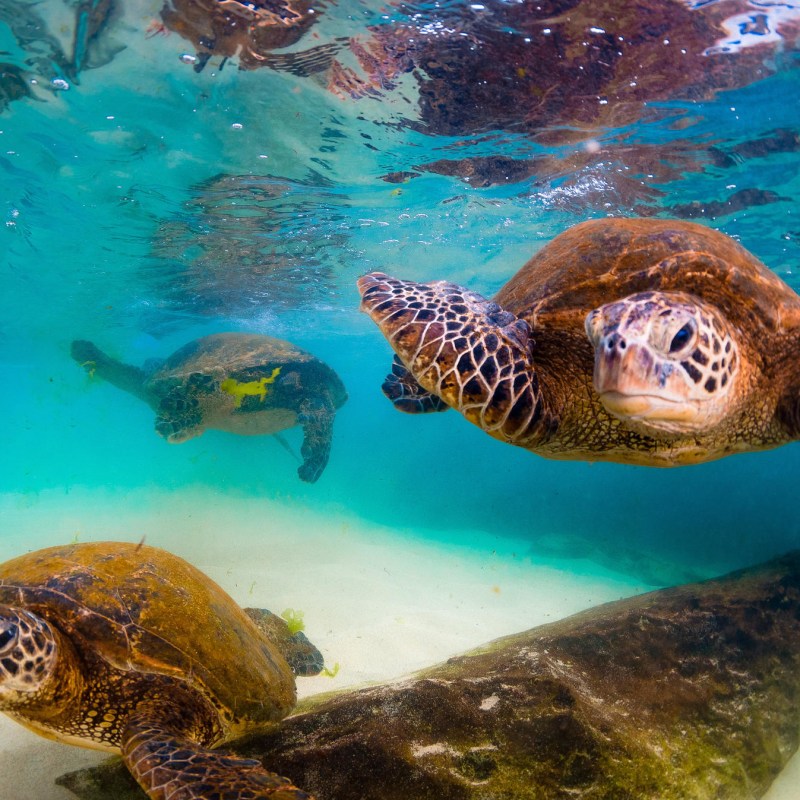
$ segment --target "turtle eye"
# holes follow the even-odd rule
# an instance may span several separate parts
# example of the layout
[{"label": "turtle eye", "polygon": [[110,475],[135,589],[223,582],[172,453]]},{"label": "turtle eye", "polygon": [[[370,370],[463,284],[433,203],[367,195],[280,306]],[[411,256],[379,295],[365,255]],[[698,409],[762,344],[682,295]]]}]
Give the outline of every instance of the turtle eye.
[{"label": "turtle eye", "polygon": [[0,623],[0,651],[6,649],[9,644],[17,642],[18,628],[14,623],[6,622],[4,623]]},{"label": "turtle eye", "polygon": [[680,328],[671,340],[669,348],[669,353],[677,353],[689,344],[695,331],[695,327],[693,322],[689,321]]}]

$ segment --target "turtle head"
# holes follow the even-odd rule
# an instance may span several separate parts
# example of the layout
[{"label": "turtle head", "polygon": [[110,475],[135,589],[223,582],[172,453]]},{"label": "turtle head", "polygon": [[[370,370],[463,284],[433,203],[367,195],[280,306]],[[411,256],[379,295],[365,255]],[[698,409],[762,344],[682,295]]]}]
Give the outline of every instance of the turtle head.
[{"label": "turtle head", "polygon": [[52,629],[47,621],[25,610],[0,605],[0,706],[5,707],[24,705],[49,681],[53,674],[57,658],[56,640]]},{"label": "turtle head", "polygon": [[731,327],[717,309],[693,296],[682,293],[644,292],[600,307],[590,312],[584,325],[595,350],[593,385],[607,411],[632,429],[650,435],[690,435],[719,423],[729,413],[739,366],[738,347]]}]

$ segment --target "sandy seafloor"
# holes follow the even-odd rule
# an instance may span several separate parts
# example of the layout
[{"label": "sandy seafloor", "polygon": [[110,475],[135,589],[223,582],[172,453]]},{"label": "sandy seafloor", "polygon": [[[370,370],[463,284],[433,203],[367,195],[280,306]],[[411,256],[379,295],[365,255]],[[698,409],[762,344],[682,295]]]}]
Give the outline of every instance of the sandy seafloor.
[{"label": "sandy seafloor", "polygon": [[[137,541],[144,536],[149,544],[165,547],[190,560],[217,581],[242,605],[303,611],[308,636],[320,647],[329,666],[340,665],[336,676],[298,680],[299,696],[393,678],[432,664],[494,638],[550,622],[590,606],[652,589],[625,575],[603,570],[594,564],[553,560],[532,563],[526,543],[472,531],[465,538],[469,546],[437,542],[417,532],[393,530],[346,515],[302,510],[271,500],[232,497],[205,490],[172,492],[136,491],[118,495],[86,490],[0,495],[0,513],[11,536],[0,539],[0,559],[16,556],[23,541],[27,550],[77,540],[111,539]],[[68,800],[72,795],[52,782],[59,774],[101,761],[105,754],[48,742],[0,716],[0,772],[4,777],[1,800]],[[767,795],[768,800],[797,800],[800,796],[800,755],[795,757]]]}]

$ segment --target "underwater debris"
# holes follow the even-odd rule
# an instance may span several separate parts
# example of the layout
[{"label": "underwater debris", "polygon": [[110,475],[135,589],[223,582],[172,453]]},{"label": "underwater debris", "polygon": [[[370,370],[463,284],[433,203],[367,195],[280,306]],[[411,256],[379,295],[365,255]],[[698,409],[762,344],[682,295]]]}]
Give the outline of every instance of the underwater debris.
[{"label": "underwater debris", "polygon": [[305,630],[304,614],[303,611],[291,608],[287,608],[282,611],[280,616],[285,620],[290,632],[294,634]]},{"label": "underwater debris", "polygon": [[340,668],[339,662],[335,662],[332,668],[324,667],[321,674],[329,678],[334,678],[338,675]]},{"label": "underwater debris", "polygon": [[238,381],[234,378],[228,378],[220,383],[220,390],[234,397],[235,408],[240,407],[244,398],[251,396],[258,396],[261,402],[265,400],[269,390],[268,386],[274,383],[281,371],[281,367],[277,367],[272,370],[271,375],[262,377],[258,380],[242,382]]}]

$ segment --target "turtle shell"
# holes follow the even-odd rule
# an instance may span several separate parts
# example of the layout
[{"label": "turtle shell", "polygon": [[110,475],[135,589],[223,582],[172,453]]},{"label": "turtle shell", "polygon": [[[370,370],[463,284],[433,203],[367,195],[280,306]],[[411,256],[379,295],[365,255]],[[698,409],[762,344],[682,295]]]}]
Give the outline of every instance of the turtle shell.
[{"label": "turtle shell", "polygon": [[495,299],[504,308],[539,326],[582,329],[586,314],[593,309],[617,299],[648,290],[687,292],[717,306],[740,331],[754,335],[759,331],[774,333],[800,327],[800,297],[750,253],[724,234],[699,224],[684,221],[641,219],[604,219],[590,221],[574,226],[554,239],[525,264],[502,288]]},{"label": "turtle shell", "polygon": [[196,372],[216,376],[224,376],[230,373],[270,363],[304,363],[316,361],[314,356],[287,341],[259,334],[221,333],[199,338],[188,343],[169,356],[151,378],[152,381],[180,379]]},{"label": "turtle shell", "polygon": [[334,404],[337,408],[344,403],[346,392],[340,379],[333,370],[310,353],[287,341],[259,334],[233,333],[220,333],[199,338],[188,343],[170,355],[150,377],[148,383],[157,394],[164,394],[172,386],[182,383],[191,376],[199,374],[221,381],[230,376],[247,381],[253,372],[268,366],[291,367],[302,376],[300,380],[303,386],[320,386],[329,390]]},{"label": "turtle shell", "polygon": [[162,674],[186,682],[209,698],[220,711],[230,736],[255,724],[279,720],[293,708],[296,699],[294,677],[282,654],[258,630],[241,608],[212,580],[181,558],[154,547],[116,542],[94,542],[49,548],[24,555],[0,565],[0,603],[27,609],[41,616],[67,636],[80,652],[92,652],[120,671]]}]

